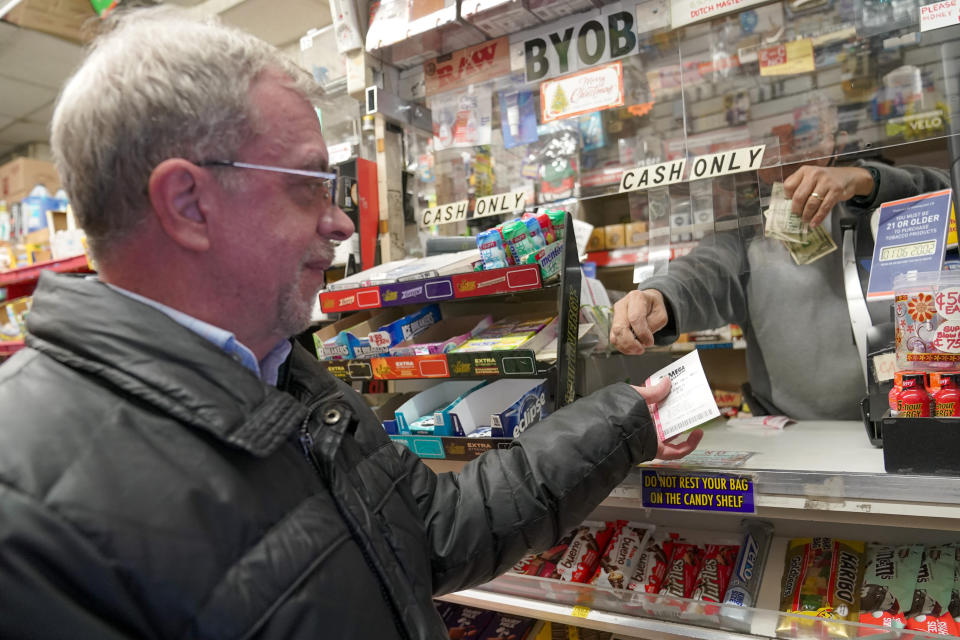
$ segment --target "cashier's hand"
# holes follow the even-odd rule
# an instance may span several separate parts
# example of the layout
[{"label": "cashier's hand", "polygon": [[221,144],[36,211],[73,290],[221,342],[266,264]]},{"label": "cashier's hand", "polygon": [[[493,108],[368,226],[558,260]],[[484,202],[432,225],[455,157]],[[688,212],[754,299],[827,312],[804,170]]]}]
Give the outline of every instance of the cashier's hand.
[{"label": "cashier's hand", "polygon": [[874,184],[871,172],[861,167],[829,167],[810,165],[803,165],[783,181],[785,195],[792,200],[792,211],[801,217],[812,228],[818,226],[837,203],[845,201],[857,195],[868,196],[873,192]]},{"label": "cashier's hand", "polygon": [[660,291],[653,289],[631,291],[614,305],[614,312],[610,335],[610,343],[624,354],[638,355],[654,344],[654,333],[665,326],[668,320],[667,312],[663,297]]},{"label": "cashier's hand", "polygon": [[[703,436],[702,429],[693,429],[685,434],[681,434],[663,442],[659,442],[656,458],[660,460],[669,460],[681,458],[695,450]],[[656,404],[663,401],[670,393],[670,379],[665,377],[657,383],[649,387],[643,387],[633,386],[646,401],[648,406],[652,411]],[[678,441],[685,436],[685,440]]]}]

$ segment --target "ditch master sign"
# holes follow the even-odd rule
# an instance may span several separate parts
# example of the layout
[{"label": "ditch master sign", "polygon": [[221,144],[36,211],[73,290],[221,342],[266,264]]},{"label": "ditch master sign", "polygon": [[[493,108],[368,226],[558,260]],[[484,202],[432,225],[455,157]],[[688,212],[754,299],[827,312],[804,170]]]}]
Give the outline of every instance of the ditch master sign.
[{"label": "ditch master sign", "polygon": [[522,210],[525,205],[526,191],[521,190],[513,192],[499,194],[477,198],[471,211],[469,199],[422,209],[418,215],[418,225],[422,227],[459,222],[481,217],[504,214]]}]

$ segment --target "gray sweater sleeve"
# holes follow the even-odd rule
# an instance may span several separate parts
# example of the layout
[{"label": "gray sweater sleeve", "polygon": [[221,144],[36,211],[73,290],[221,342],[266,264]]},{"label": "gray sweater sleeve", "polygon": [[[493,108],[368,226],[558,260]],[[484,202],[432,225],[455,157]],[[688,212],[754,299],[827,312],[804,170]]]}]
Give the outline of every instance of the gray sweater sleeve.
[{"label": "gray sweater sleeve", "polygon": [[846,202],[848,209],[858,213],[869,211],[889,201],[913,196],[950,187],[949,175],[943,169],[905,165],[900,167],[895,167],[881,163],[860,160],[857,165],[872,171],[876,182],[874,192],[866,197],[857,196]]},{"label": "gray sweater sleeve", "polygon": [[657,344],[668,344],[674,341],[681,332],[709,329],[730,323],[745,324],[747,317],[747,308],[743,277],[747,269],[745,251],[738,232],[722,232],[705,237],[693,252],[670,262],[665,273],[644,281],[641,288],[659,290],[663,295],[668,307],[668,324],[654,336]]}]

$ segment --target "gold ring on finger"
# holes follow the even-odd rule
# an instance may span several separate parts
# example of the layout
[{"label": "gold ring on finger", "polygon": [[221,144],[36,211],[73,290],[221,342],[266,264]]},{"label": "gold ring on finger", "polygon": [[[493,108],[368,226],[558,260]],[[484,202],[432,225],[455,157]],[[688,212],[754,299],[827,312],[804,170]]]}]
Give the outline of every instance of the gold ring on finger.
[{"label": "gold ring on finger", "polygon": [[824,199],[818,193],[814,192],[812,192],[810,197],[820,200]]}]

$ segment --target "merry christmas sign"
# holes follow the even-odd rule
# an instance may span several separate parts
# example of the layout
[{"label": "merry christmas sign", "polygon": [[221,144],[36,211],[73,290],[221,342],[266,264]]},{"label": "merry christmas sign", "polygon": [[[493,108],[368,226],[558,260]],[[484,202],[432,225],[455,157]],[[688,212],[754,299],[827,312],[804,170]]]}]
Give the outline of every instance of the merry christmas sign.
[{"label": "merry christmas sign", "polygon": [[542,119],[543,123],[576,116],[613,107],[624,106],[624,96],[622,62],[618,61],[544,82],[540,84]]}]

